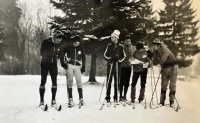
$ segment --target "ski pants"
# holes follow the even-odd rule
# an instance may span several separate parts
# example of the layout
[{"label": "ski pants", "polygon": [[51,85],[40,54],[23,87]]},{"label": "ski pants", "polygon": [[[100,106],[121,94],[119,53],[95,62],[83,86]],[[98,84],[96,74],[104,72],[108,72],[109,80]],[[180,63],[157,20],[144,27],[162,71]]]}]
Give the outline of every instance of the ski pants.
[{"label": "ski pants", "polygon": [[[119,83],[118,79],[119,81],[119,74],[118,74],[120,71],[116,71],[116,63],[113,63],[113,66],[111,63],[108,63],[107,66],[107,83],[106,88],[107,86],[106,100],[110,100],[111,87],[112,81],[112,77],[114,77],[114,100],[117,100],[117,86],[119,85],[118,81]],[[120,66],[118,63],[118,70],[119,70],[119,66]],[[112,69],[111,70],[111,65],[112,65]]]},{"label": "ski pants", "polygon": [[131,73],[131,67],[121,67],[120,78],[119,86],[120,84],[121,88],[123,86],[128,87],[129,85]]},{"label": "ski pants", "polygon": [[45,86],[47,78],[48,72],[49,72],[51,77],[52,83],[52,88],[57,88],[57,74],[58,72],[57,67],[57,63],[42,62],[41,63],[41,81],[40,88],[45,88]]},{"label": "ski pants", "polygon": [[147,76],[147,69],[143,70],[145,71],[139,72],[135,72],[133,73],[132,82],[132,87],[135,87],[137,83],[139,77],[140,77],[141,85],[142,90],[144,88],[145,88]]},{"label": "ski pants", "polygon": [[[176,91],[176,83],[178,71],[178,65],[173,65],[175,66],[170,66],[162,68],[161,73],[162,77],[161,75],[161,89],[165,91],[167,90],[167,88],[168,84],[169,84],[170,92],[173,93]],[[170,85],[169,82],[169,80],[170,81]]]},{"label": "ski pants", "polygon": [[82,83],[81,70],[81,66],[79,65],[73,65],[68,63],[67,76],[67,86],[68,88],[72,88],[73,84],[73,77],[74,75],[76,80],[77,86],[77,88],[82,88]]}]

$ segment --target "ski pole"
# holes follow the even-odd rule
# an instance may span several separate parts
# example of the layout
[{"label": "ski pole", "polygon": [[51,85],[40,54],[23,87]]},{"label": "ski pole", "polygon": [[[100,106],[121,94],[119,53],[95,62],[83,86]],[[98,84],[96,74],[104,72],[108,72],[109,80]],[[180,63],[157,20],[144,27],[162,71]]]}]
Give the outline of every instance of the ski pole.
[{"label": "ski pole", "polygon": [[[116,62],[116,81],[117,91],[115,92],[118,92],[118,62]],[[117,98],[117,104],[118,102],[118,93],[116,94]]]},{"label": "ski pole", "polygon": [[[151,85],[152,95],[153,93],[153,89],[152,76],[152,69],[151,72]],[[154,106],[154,102],[152,100],[152,102]]]},{"label": "ski pole", "polygon": [[174,97],[178,106],[177,107],[176,111],[178,111],[178,109],[181,109],[179,104],[174,94]]},{"label": "ski pole", "polygon": [[[154,81],[154,85],[156,90],[155,79],[153,67],[152,65],[152,70]],[[158,101],[157,90],[154,91],[156,91],[156,95],[157,103],[158,105]],[[159,76],[160,76],[160,75],[159,74]],[[158,77],[158,79],[159,79],[159,78]]]},{"label": "ski pole", "polygon": [[[108,86],[111,74],[113,65],[113,63],[111,63],[110,71],[109,74],[106,86],[106,92],[105,96],[106,97]],[[106,100],[105,97],[103,103],[100,109],[101,111],[102,109],[105,104],[105,100]]]},{"label": "ski pole", "polygon": [[153,108],[151,106],[152,99],[153,101],[153,96],[155,92],[158,81],[160,77],[161,71],[160,73],[157,80],[154,90],[152,96],[149,106],[151,107],[149,108]]},{"label": "ski pole", "polygon": [[101,91],[100,98],[99,99],[99,103],[100,101],[103,89],[105,82],[105,81],[107,77],[105,77]]}]

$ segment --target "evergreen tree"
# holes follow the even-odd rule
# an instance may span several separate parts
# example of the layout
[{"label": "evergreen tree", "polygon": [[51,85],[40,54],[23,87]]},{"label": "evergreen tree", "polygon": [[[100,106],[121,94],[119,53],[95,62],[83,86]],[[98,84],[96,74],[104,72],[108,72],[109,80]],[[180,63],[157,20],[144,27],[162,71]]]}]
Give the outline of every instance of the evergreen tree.
[{"label": "evergreen tree", "polygon": [[5,50],[5,51],[7,58],[7,62],[2,66],[4,66],[5,74],[19,74],[20,72],[20,63],[21,61],[20,56],[20,52],[18,40],[18,34],[17,30],[19,27],[19,21],[21,14],[21,10],[18,6],[17,0],[0,0],[0,12],[1,16],[0,17],[0,21],[2,25],[5,29],[4,34],[5,34],[5,38],[3,40],[6,44],[7,46]]},{"label": "evergreen tree", "polygon": [[6,59],[5,54],[5,43],[2,42],[4,41],[2,41],[4,37],[4,35],[5,35],[3,31],[4,29],[0,24],[0,61],[5,61],[5,57]]},{"label": "evergreen tree", "polygon": [[[121,32],[120,36],[120,40],[124,40],[125,34],[132,34],[134,41],[143,39],[146,34],[147,30],[151,29],[149,21],[153,21],[150,18],[146,19],[143,18],[151,12],[146,12],[151,11],[150,0],[140,0],[136,1],[132,0],[133,1],[125,0],[113,0],[100,2],[97,0],[83,0],[81,1],[77,0],[69,1],[63,0],[58,1],[60,2],[51,1],[56,8],[61,10],[65,13],[65,17],[54,17],[52,23],[52,28],[61,30],[65,32],[66,38],[64,39],[70,40],[70,35],[77,35],[77,33],[82,33],[82,36],[89,34],[90,35],[95,35],[99,39],[90,39],[90,41],[84,43],[86,48],[86,52],[92,56],[91,66],[90,73],[90,77],[89,81],[95,81],[96,69],[96,57],[102,57],[103,52],[107,44],[110,43],[110,40],[101,40],[100,41],[101,37],[108,36],[116,29],[120,30]],[[146,28],[141,31],[141,23],[146,23]],[[135,36],[140,32],[141,36]],[[147,9],[145,11],[142,9]],[[139,14],[143,12],[143,14]]]},{"label": "evergreen tree", "polygon": [[164,43],[168,45],[169,49],[176,55],[179,56],[179,67],[184,67],[188,66],[192,63],[192,59],[186,60],[186,56],[195,55],[198,51],[199,53],[199,48],[196,43],[198,39],[197,36],[198,30],[197,23],[199,22],[194,20],[195,16],[195,11],[191,8],[191,4],[190,0],[164,0],[165,5],[166,5],[165,9],[160,11],[159,13],[160,17],[160,20],[157,28],[159,35],[160,39],[164,41]]}]

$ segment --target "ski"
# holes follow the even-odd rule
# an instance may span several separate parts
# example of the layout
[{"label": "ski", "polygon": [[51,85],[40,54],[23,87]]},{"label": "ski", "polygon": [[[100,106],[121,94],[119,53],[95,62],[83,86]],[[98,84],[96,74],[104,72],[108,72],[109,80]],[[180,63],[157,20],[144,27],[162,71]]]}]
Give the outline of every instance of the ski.
[{"label": "ski", "polygon": [[48,105],[47,104],[39,106],[43,111],[47,111],[48,109]]},{"label": "ski", "polygon": [[51,106],[54,107],[57,111],[61,111],[62,107],[60,104],[59,106],[56,104]]},{"label": "ski", "polygon": [[130,102],[126,100],[124,102],[129,105],[131,105],[131,102]]},{"label": "ski", "polygon": [[118,101],[125,107],[126,106],[125,101]]},{"label": "ski", "polygon": [[98,110],[102,110],[104,105],[106,104],[102,104],[101,108]]}]

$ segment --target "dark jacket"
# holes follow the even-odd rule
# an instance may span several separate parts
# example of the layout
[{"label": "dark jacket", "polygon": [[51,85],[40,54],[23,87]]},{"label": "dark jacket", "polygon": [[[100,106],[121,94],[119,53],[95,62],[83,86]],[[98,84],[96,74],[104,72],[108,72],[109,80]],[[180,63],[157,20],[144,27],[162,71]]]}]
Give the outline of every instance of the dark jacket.
[{"label": "dark jacket", "polygon": [[159,51],[155,51],[153,55],[153,63],[154,65],[158,65],[159,64],[163,67],[169,66],[177,64],[177,60],[176,58],[172,53],[167,47],[164,43],[162,43],[159,49],[157,50]]},{"label": "dark jacket", "polygon": [[[144,49],[143,48],[142,52],[138,52],[140,51],[136,50],[133,57],[138,60],[139,60],[143,62],[149,62],[150,61],[150,57],[149,59],[148,54],[146,50]],[[148,68],[143,68],[143,64],[134,64],[133,67],[133,71],[136,72],[141,72],[145,70],[146,69]]]},{"label": "dark jacket", "polygon": [[111,43],[107,46],[107,47],[104,53],[104,56],[105,58],[109,63],[113,61],[110,60],[115,57],[118,57],[119,60],[117,61],[122,62],[125,58],[126,56],[123,45],[118,43],[117,44]]},{"label": "dark jacket", "polygon": [[60,49],[59,45],[54,43],[52,40],[52,38],[48,38],[50,39],[47,39],[42,42],[42,45],[40,50],[40,54],[42,57],[42,58],[41,62],[56,63],[57,63],[57,59],[61,58],[60,57]]},{"label": "dark jacket", "polygon": [[[67,62],[70,64],[77,65],[81,65],[80,62],[82,62],[82,66],[85,66],[86,62],[86,58],[85,51],[84,47],[81,45],[80,45],[76,47],[75,47],[72,45],[64,47],[63,52],[64,56],[67,52],[67,56],[70,60]],[[62,57],[62,62],[64,59],[64,57]]]}]

